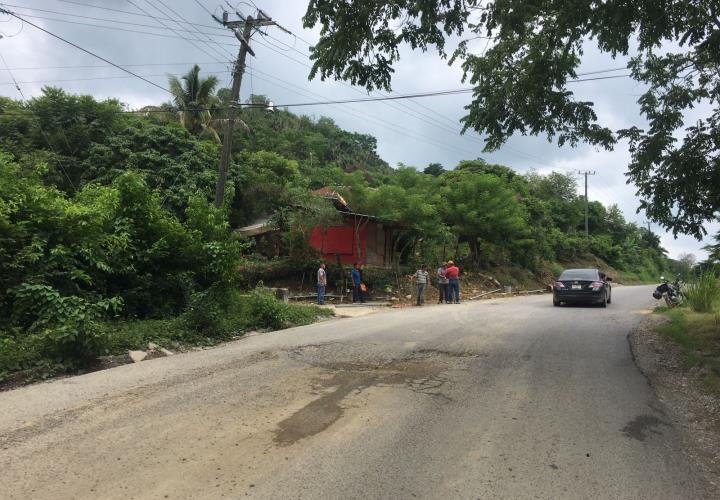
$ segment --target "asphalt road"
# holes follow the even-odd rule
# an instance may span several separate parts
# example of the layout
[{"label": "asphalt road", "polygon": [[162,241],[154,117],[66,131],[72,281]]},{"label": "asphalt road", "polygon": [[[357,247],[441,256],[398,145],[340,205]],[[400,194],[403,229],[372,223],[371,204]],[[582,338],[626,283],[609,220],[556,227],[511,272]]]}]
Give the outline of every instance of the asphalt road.
[{"label": "asphalt road", "polygon": [[248,338],[225,346],[27,387],[0,394],[0,495],[3,499],[116,498],[458,498],[627,499],[706,498],[706,491],[682,453],[681,435],[632,361],[626,336],[654,304],[649,287],[616,287],[610,307],[552,307],[550,296],[532,297],[417,308],[340,320]]}]

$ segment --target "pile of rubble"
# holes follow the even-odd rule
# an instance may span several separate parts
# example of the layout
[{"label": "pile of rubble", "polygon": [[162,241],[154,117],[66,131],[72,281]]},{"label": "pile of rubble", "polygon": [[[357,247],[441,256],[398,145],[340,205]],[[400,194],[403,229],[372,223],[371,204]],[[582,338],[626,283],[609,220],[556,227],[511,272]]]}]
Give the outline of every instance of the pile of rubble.
[{"label": "pile of rubble", "polygon": [[108,356],[102,356],[98,358],[98,365],[95,369],[105,369],[132,363],[137,363],[142,361],[175,355],[175,353],[152,342],[149,342],[146,350],[128,350],[125,354]]},{"label": "pile of rubble", "polygon": [[176,354],[169,350],[159,346],[153,342],[149,342],[148,345],[147,350],[130,350],[127,354],[131,361],[137,363],[146,360],[175,355]]}]

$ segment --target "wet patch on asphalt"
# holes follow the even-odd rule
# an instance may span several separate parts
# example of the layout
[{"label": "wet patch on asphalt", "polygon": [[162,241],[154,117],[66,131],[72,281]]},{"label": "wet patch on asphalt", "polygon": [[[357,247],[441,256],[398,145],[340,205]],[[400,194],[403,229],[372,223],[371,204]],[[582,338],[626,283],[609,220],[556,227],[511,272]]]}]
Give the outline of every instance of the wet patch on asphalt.
[{"label": "wet patch on asphalt", "polygon": [[663,435],[657,428],[661,426],[669,426],[668,423],[652,415],[640,415],[625,425],[621,432],[627,437],[640,441],[645,441],[649,434]]},{"label": "wet patch on asphalt", "polygon": [[[322,395],[306,405],[279,423],[275,431],[274,442],[280,445],[290,445],[302,439],[321,433],[342,417],[345,410],[341,402],[351,394],[357,394],[371,387],[395,386],[400,387],[435,398],[442,402],[453,401],[440,390],[449,380],[445,373],[458,363],[457,358],[471,358],[477,355],[467,352],[438,351],[427,349],[414,351],[400,359],[357,362],[321,362],[317,352],[323,346],[307,346],[309,352],[304,353],[305,348],[292,350],[291,357],[328,371],[332,375],[328,378],[316,379],[316,388]],[[303,360],[303,354],[309,354],[308,359]]]}]

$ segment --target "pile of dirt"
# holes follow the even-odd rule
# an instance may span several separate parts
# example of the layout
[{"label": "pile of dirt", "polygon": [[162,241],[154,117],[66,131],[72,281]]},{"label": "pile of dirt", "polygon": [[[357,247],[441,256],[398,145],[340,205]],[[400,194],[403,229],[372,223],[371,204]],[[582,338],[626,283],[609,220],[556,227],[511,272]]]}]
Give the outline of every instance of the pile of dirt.
[{"label": "pile of dirt", "polygon": [[628,338],[636,364],[647,378],[660,400],[666,407],[675,426],[685,431],[681,433],[686,443],[687,454],[717,491],[716,498],[720,498],[720,422],[720,395],[712,392],[704,385],[701,373],[686,366],[684,353],[681,347],[657,331],[658,326],[666,322],[667,318],[652,314],[642,325],[631,333]]}]

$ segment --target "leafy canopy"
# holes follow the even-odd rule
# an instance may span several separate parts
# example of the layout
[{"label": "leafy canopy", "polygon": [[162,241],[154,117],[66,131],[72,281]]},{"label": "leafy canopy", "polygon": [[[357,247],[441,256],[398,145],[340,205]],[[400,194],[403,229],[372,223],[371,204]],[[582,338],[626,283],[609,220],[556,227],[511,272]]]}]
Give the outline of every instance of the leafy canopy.
[{"label": "leafy canopy", "polygon": [[[310,0],[304,20],[306,27],[320,26],[320,39],[313,50],[311,76],[339,78],[371,89],[390,89],[393,66],[399,59],[402,45],[425,51],[434,46],[442,57],[448,57],[447,44],[451,38],[465,36],[452,51],[451,61],[460,61],[466,79],[473,85],[473,99],[463,120],[465,129],[474,129],[485,136],[487,152],[498,148],[513,134],[545,135],[560,145],[584,143],[611,150],[620,139],[628,139],[632,157],[627,176],[637,186],[642,206],[650,217],[675,233],[689,233],[699,238],[705,233],[703,223],[716,217],[720,208],[720,168],[718,157],[720,146],[720,111],[717,106],[720,89],[720,7],[714,2],[655,0],[593,0],[585,2],[560,2],[548,0],[411,0],[347,2],[339,0]],[[592,102],[578,100],[567,84],[576,77],[586,43],[594,43],[600,51],[615,56],[633,56],[629,65],[632,78],[648,88],[639,100],[641,114],[650,122],[647,129],[636,127],[614,131],[600,123]],[[685,129],[684,112],[707,104],[712,110]],[[468,42],[478,39],[487,41],[486,51],[474,52]],[[669,45],[673,52],[663,53]]]}]

